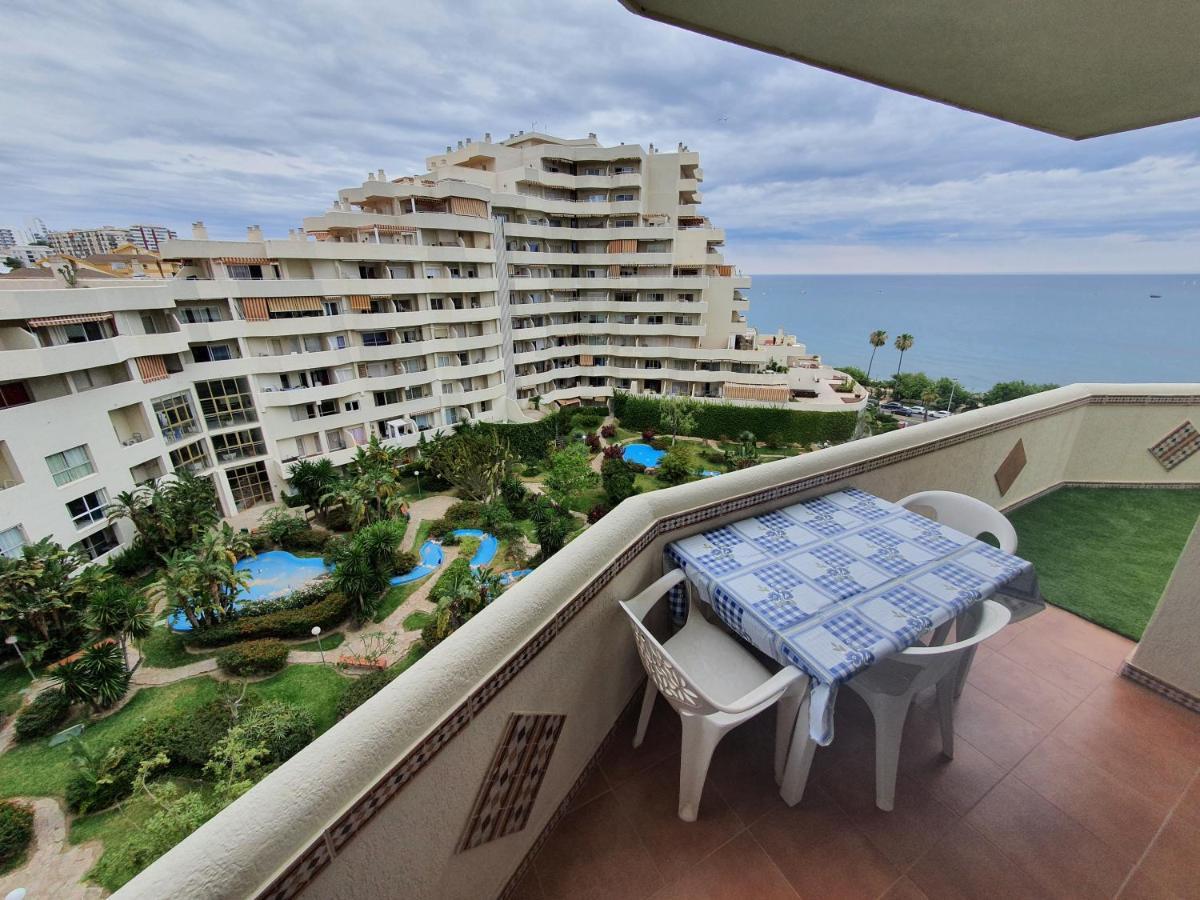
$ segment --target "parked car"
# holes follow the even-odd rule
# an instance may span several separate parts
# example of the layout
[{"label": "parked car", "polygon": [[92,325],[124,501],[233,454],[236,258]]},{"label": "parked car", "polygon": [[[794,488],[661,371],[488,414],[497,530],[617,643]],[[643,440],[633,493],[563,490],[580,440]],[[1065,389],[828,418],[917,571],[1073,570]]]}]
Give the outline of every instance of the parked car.
[{"label": "parked car", "polygon": [[918,405],[906,405],[905,408],[904,414],[914,417],[924,417],[925,413],[925,407]]},{"label": "parked car", "polygon": [[929,418],[934,419],[942,419],[953,415],[949,410],[934,410],[929,412]]},{"label": "parked car", "polygon": [[882,404],[879,408],[881,411],[891,413],[902,413],[906,412],[906,407],[902,404],[896,401],[890,401]]}]

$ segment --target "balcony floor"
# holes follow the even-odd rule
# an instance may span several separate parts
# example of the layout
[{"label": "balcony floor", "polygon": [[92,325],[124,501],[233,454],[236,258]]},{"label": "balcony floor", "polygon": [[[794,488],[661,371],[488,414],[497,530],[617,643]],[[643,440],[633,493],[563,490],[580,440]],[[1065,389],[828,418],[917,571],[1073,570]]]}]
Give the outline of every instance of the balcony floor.
[{"label": "balcony floor", "polygon": [[792,810],[777,795],[771,769],[773,713],[767,713],[730,734],[715,753],[698,822],[687,825],[676,818],[679,747],[678,717],[660,700],[642,749],[632,750],[633,712],[624,716],[601,764],[537,857],[516,894],[526,898],[791,898],[1092,897],[1163,898],[1197,896],[1200,868],[1200,717],[1116,674],[1133,643],[1056,608],[1006,629],[981,649],[956,713],[956,758],[943,760],[935,716],[926,705],[914,705],[906,727],[894,813],[873,807],[873,732],[868,710],[851,690],[839,693],[835,743],[817,753],[805,799]]}]

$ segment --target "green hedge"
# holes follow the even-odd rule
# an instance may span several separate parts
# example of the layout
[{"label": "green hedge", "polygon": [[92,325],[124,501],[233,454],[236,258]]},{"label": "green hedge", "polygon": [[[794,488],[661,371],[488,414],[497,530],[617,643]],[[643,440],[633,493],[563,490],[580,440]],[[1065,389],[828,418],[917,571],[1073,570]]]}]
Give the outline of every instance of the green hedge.
[{"label": "green hedge", "polygon": [[[776,439],[788,443],[804,445],[823,442],[838,443],[849,439],[854,431],[857,415],[854,411],[825,412],[792,410],[764,407],[737,406],[732,404],[702,402],[697,404],[695,436],[714,439],[735,438],[741,431],[752,431],[759,440]],[[635,430],[653,428],[661,431],[660,420],[661,400],[651,397],[637,396],[618,392],[614,398],[614,414],[624,428]]]},{"label": "green hedge", "polygon": [[395,666],[382,671],[372,672],[357,679],[351,683],[338,702],[337,713],[339,719],[344,717],[385,687],[405,670],[400,667]]},{"label": "green hedge", "polygon": [[334,592],[328,595],[324,600],[296,609],[285,610],[258,616],[239,618],[231,622],[197,630],[186,637],[187,642],[201,646],[215,646],[266,637],[291,638],[310,637],[312,626],[317,625],[325,629],[341,623],[350,615],[351,604],[342,594]]},{"label": "green hedge", "polygon": [[222,671],[235,676],[252,676],[270,674],[281,670],[287,662],[288,647],[276,638],[247,641],[233,645],[221,651],[216,657],[218,665]]},{"label": "green hedge", "polygon": [[60,689],[49,689],[40,693],[27,705],[18,712],[14,727],[15,741],[22,742],[52,734],[59,730],[69,716],[71,702]]},{"label": "green hedge", "polygon": [[479,428],[494,431],[507,441],[516,458],[524,463],[540,462],[548,459],[548,448],[557,436],[565,436],[570,434],[576,417],[581,417],[586,421],[594,420],[597,426],[607,412],[607,408],[598,406],[571,407],[551,413],[536,422],[530,423],[480,423]]},{"label": "green hedge", "polygon": [[24,860],[33,836],[33,812],[30,806],[9,800],[0,802],[0,873],[10,871]]}]

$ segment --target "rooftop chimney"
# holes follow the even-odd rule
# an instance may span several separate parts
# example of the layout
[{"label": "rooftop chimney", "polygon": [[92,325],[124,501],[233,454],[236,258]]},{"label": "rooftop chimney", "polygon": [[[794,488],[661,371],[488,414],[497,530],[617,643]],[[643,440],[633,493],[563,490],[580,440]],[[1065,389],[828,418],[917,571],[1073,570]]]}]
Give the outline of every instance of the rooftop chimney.
[{"label": "rooftop chimney", "polygon": [[203,221],[197,221],[192,224],[192,238],[195,240],[208,240],[208,233]]},{"label": "rooftop chimney", "polygon": [[597,140],[597,134],[593,132],[589,132],[588,137],[593,140]]},{"label": "rooftop chimney", "polygon": [[490,132],[485,132],[484,138],[484,142],[488,143],[492,143],[492,137]]},{"label": "rooftop chimney", "polygon": [[376,179],[381,182],[386,181],[385,171],[381,168],[378,168],[376,174]]},{"label": "rooftop chimney", "polygon": [[262,242],[264,239],[261,226],[257,225],[247,226],[247,240],[254,242]]}]

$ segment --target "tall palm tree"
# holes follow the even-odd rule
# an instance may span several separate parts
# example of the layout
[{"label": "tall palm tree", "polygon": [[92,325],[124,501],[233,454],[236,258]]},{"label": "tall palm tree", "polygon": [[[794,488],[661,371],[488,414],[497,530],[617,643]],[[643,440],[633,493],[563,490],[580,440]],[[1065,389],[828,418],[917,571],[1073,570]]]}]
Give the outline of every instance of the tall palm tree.
[{"label": "tall palm tree", "polygon": [[924,409],[924,415],[923,420],[928,421],[930,408],[939,403],[939,395],[934,389],[927,389],[921,394],[921,399]]},{"label": "tall palm tree", "polygon": [[914,337],[910,334],[904,333],[896,337],[894,345],[900,352],[900,357],[896,373],[899,376],[904,353],[914,345]]},{"label": "tall palm tree", "polygon": [[888,337],[886,331],[880,330],[875,330],[870,333],[869,338],[869,342],[872,347],[871,355],[866,375],[869,382],[874,358],[877,349],[885,345]]},{"label": "tall palm tree", "polygon": [[113,637],[118,639],[122,655],[128,668],[127,646],[129,640],[141,640],[150,635],[153,624],[153,617],[149,602],[144,596],[115,581],[104,585],[91,595],[85,614],[85,622],[98,638]]}]

